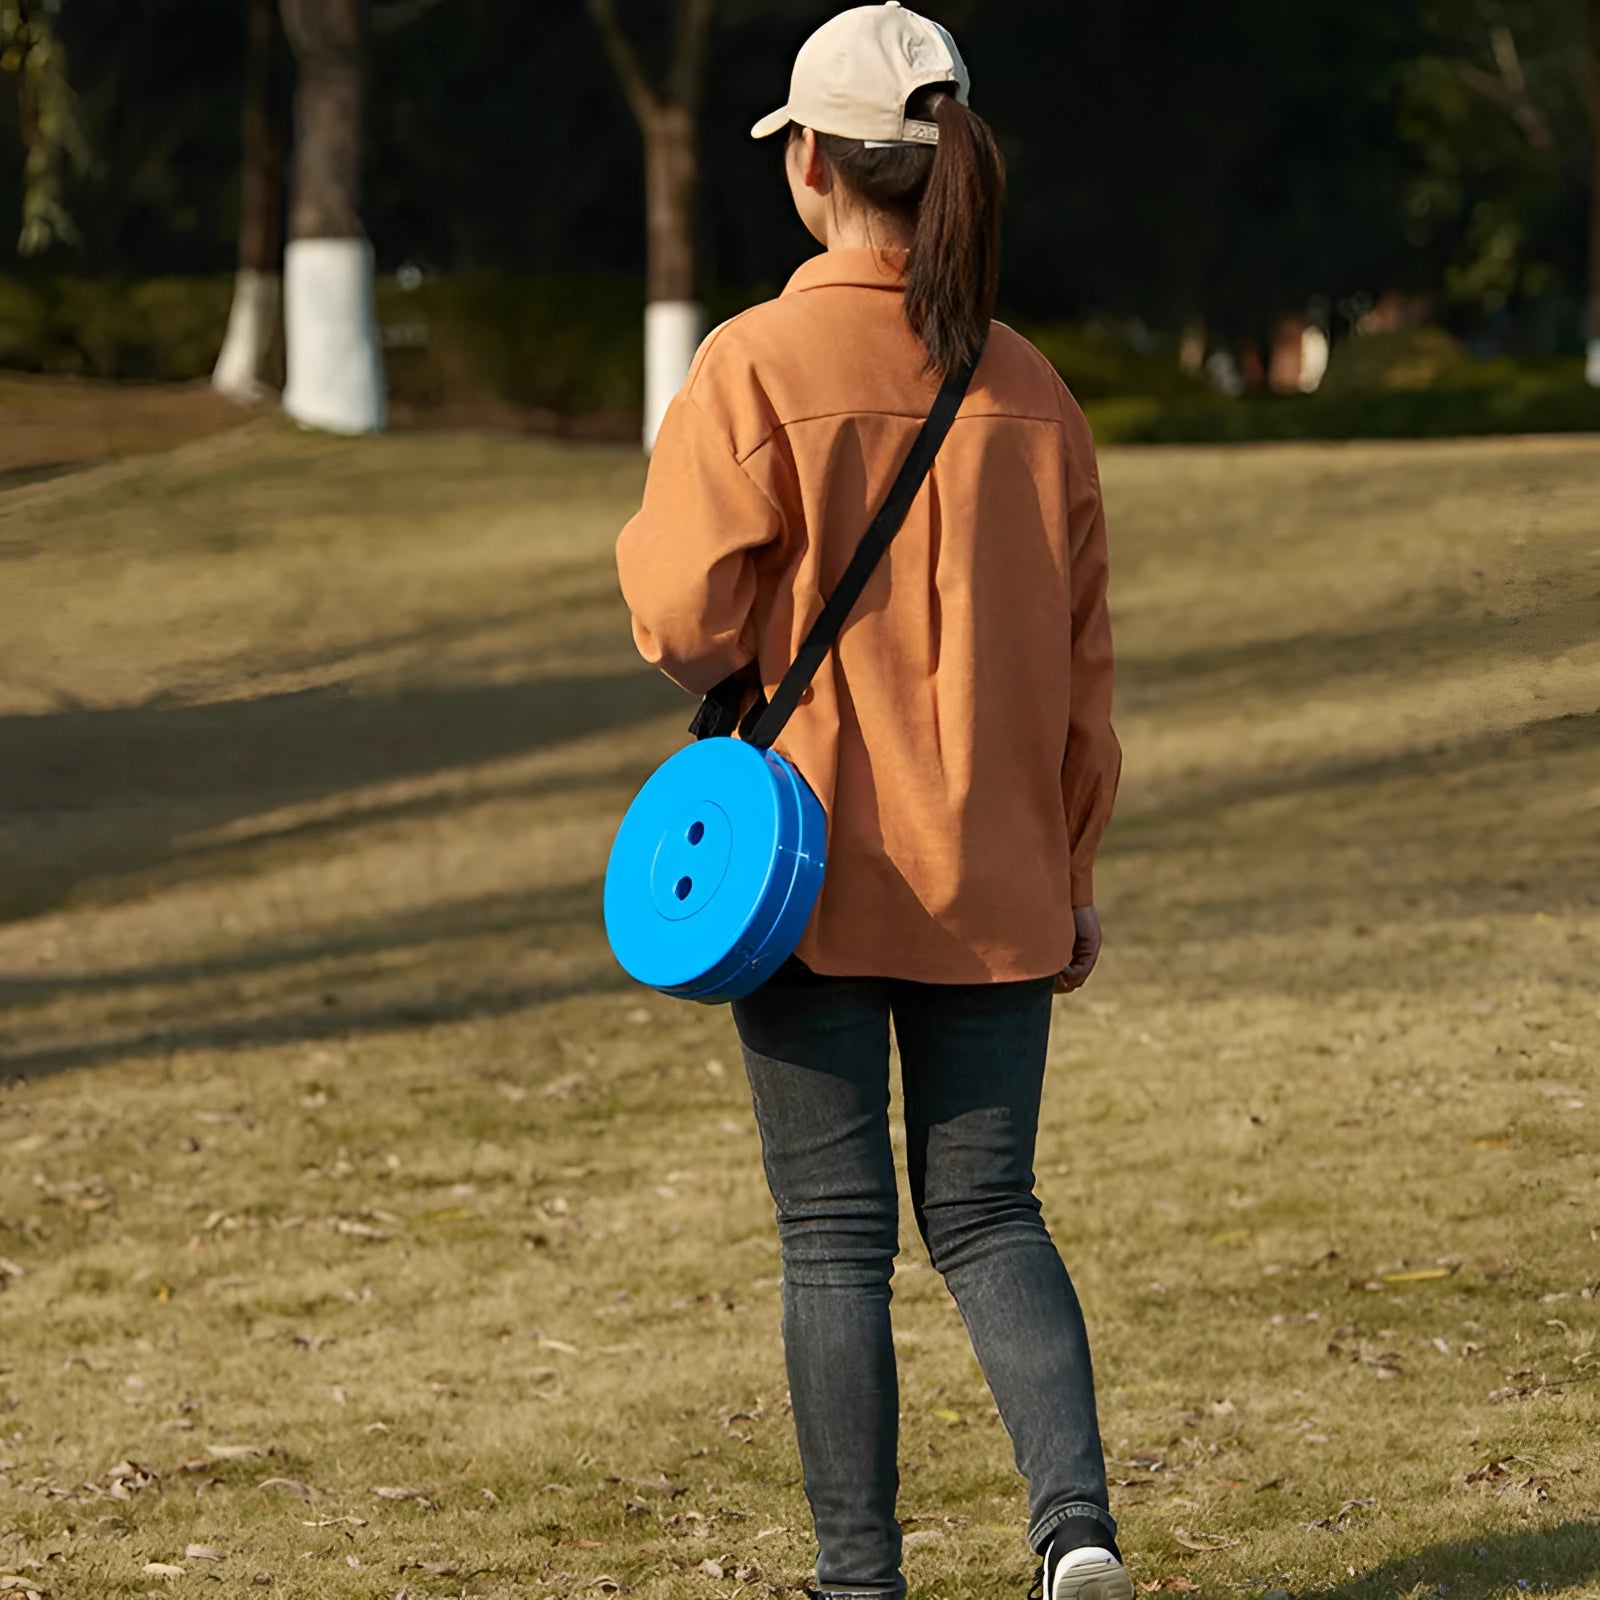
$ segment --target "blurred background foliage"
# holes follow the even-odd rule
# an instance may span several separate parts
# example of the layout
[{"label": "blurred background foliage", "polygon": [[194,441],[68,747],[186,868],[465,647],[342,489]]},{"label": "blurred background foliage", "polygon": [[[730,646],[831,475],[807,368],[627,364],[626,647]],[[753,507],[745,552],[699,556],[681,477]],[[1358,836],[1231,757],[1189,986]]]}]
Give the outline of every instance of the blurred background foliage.
[{"label": "blurred background foliage", "polygon": [[[1214,399],[1176,364],[1180,331],[1200,323],[1215,340],[1264,342],[1286,313],[1321,320],[1336,342],[1329,403],[1354,387],[1342,336],[1369,325],[1383,297],[1405,297],[1457,357],[1522,358],[1524,388],[1562,387],[1537,361],[1577,352],[1583,339],[1594,148],[1585,100],[1585,0],[1429,0],[1383,7],[1282,0],[1112,0],[1067,8],[1053,0],[945,0],[933,9],[959,35],[975,76],[975,102],[1001,134],[1012,182],[1002,306],[1045,347],[1087,401],[1134,395],[1192,409]],[[401,404],[496,399],[566,414],[636,409],[643,279],[643,173],[639,138],[581,0],[380,0],[373,13],[365,214],[386,282],[381,291],[395,397]],[[52,94],[17,45],[15,0],[3,0],[0,60],[25,86],[0,100],[0,220],[16,218],[33,253],[0,258],[0,363],[35,370],[168,378],[204,376],[221,338],[238,230],[238,115],[245,65],[245,6],[210,0],[70,0],[35,8],[70,64],[71,95]],[[748,125],[783,98],[794,48],[836,5],[830,0],[719,0],[713,30],[703,131],[702,251],[713,318],[776,291],[811,245],[791,213],[774,146],[749,140]],[[665,61],[671,8],[651,0],[618,0],[643,53]],[[1415,387],[1377,371],[1362,386],[1394,396]],[[1402,369],[1421,358],[1394,346]]]}]

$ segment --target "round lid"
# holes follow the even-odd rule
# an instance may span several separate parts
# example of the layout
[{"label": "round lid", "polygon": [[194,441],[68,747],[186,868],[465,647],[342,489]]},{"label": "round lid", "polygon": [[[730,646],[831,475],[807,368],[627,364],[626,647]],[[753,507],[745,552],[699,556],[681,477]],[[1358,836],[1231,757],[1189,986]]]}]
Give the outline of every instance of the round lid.
[{"label": "round lid", "polygon": [[793,805],[785,805],[780,773],[762,752],[731,738],[704,740],[681,751],[653,773],[626,814],[613,847],[605,886],[605,919],[614,955],[633,978],[659,989],[678,989],[711,971],[752,935],[752,925],[767,896],[785,844],[793,851],[797,826]]}]

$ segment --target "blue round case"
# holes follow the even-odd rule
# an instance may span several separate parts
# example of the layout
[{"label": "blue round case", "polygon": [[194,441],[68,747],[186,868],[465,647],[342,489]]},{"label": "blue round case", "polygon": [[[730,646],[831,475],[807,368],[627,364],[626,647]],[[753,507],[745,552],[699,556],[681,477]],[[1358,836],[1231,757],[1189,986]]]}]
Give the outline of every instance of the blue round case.
[{"label": "blue round case", "polygon": [[670,995],[711,1005],[746,997],[791,956],[814,910],[823,881],[827,816],[803,778],[783,757],[735,739],[718,736],[688,746],[657,769],[631,804],[612,848],[605,884],[604,915],[611,948],[630,977]]}]

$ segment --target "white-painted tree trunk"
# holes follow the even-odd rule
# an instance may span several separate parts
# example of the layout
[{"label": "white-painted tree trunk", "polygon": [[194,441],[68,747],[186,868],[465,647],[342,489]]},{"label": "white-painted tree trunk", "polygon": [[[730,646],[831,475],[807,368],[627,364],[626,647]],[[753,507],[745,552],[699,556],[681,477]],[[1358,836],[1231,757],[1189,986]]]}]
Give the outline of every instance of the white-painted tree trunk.
[{"label": "white-painted tree trunk", "polygon": [[376,322],[373,254],[369,241],[358,238],[292,239],[285,252],[284,296],[287,378],[283,401],[286,414],[304,425],[336,433],[359,434],[381,431],[387,422],[386,387]]},{"label": "white-painted tree trunk", "polygon": [[703,309],[696,301],[658,301],[647,305],[645,317],[645,398],[643,444],[647,453],[653,449],[660,425],[668,406],[683,384],[701,340],[703,328]]},{"label": "white-painted tree trunk", "polygon": [[212,375],[212,386],[221,393],[243,404],[257,403],[273,392],[268,366],[276,340],[282,295],[281,274],[241,267],[236,274],[235,289],[224,342]]},{"label": "white-painted tree trunk", "polygon": [[1600,337],[1596,337],[1590,341],[1588,348],[1587,373],[1587,379],[1590,386],[1600,389]]}]

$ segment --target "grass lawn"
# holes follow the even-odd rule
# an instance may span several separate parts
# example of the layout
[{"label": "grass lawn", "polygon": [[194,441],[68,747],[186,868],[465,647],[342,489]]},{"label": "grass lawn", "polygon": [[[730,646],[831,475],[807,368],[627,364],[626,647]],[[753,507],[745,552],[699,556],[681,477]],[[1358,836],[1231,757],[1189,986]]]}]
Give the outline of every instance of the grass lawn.
[{"label": "grass lawn", "polygon": [[160,451],[238,428],[246,413],[205,385],[116,385],[0,371],[0,494],[26,484],[59,478],[92,465]]},{"label": "grass lawn", "polygon": [[[608,962],[597,907],[609,836],[635,785],[680,738],[690,707],[633,660],[608,554],[643,480],[631,451],[463,436],[335,441],[264,431],[0,493],[0,1575],[0,1595],[522,1596],[758,1599],[805,1583],[812,1553],[784,1396],[775,1233],[729,1018],[634,990]],[[1039,1160],[1042,1196],[1092,1323],[1116,1513],[1142,1590],[1228,1596],[1600,1595],[1600,440],[1107,452],[1126,790],[1098,877],[1108,950],[1092,986],[1060,1006]],[[896,1286],[909,1579],[917,1596],[1020,1600],[1031,1577],[1021,1489],[960,1323],[909,1226]]]}]

